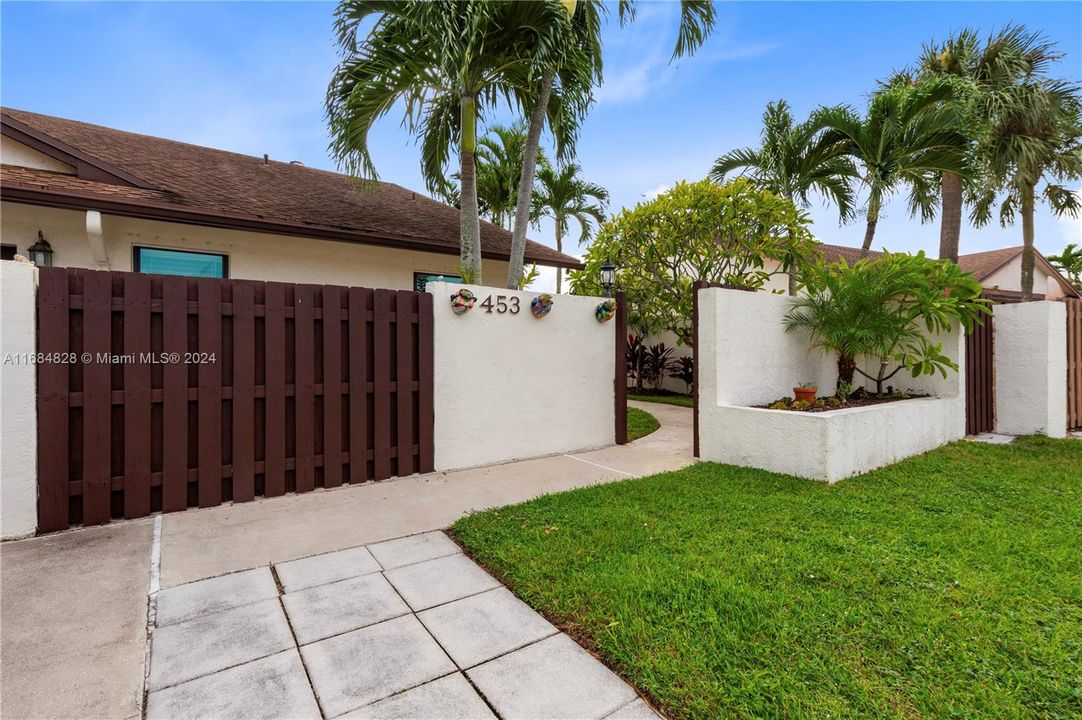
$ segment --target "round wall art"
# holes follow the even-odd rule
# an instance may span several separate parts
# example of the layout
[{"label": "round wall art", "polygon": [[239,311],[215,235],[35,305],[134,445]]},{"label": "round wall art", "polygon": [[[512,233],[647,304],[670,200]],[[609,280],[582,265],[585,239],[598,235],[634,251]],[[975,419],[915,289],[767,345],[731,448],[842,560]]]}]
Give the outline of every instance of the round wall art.
[{"label": "round wall art", "polygon": [[595,317],[599,323],[605,323],[612,319],[615,314],[616,308],[616,300],[608,299],[598,304],[595,311]]},{"label": "round wall art", "polygon": [[450,300],[452,309],[455,314],[461,315],[469,311],[474,305],[476,301],[476,297],[469,289],[462,289],[450,296]]},{"label": "round wall art", "polygon": [[530,310],[535,318],[543,318],[551,311],[553,304],[553,295],[544,293],[531,300]]}]

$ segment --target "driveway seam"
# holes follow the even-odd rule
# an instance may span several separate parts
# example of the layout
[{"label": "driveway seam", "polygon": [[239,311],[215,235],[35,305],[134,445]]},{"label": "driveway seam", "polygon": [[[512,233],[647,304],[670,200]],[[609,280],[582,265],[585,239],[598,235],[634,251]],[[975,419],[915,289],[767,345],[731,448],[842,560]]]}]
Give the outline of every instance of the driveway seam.
[{"label": "driveway seam", "polygon": [[326,718],[327,716],[313,683],[310,672],[303,655],[300,650],[300,644],[293,626],[288,612],[283,602],[284,594],[283,587],[277,573],[276,566],[272,563],[270,566],[270,571],[273,579],[278,590],[278,603],[284,616],[294,644],[294,648],[300,660],[301,665],[304,671],[307,682],[320,713],[321,718]]},{"label": "driveway seam", "polygon": [[607,466],[569,454],[564,453],[563,456],[568,458],[606,470],[618,473],[628,477],[638,477],[631,473]]}]

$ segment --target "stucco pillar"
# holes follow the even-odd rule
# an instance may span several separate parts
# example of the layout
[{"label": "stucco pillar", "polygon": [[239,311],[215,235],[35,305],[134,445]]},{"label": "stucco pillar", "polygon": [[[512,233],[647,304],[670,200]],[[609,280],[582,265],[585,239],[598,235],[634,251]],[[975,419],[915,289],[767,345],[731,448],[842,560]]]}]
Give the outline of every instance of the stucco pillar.
[{"label": "stucco pillar", "polygon": [[37,269],[29,264],[2,260],[0,264],[0,537],[7,539],[32,535],[37,529],[37,469],[36,372],[31,356],[36,350],[35,333],[35,298],[37,282]]},{"label": "stucco pillar", "polygon": [[1066,385],[1066,306],[1060,302],[1043,301],[1024,303],[997,305],[994,310],[994,330],[995,334],[994,357],[996,416],[996,432],[1013,435],[1042,433],[1052,437],[1066,436],[1067,408]]}]

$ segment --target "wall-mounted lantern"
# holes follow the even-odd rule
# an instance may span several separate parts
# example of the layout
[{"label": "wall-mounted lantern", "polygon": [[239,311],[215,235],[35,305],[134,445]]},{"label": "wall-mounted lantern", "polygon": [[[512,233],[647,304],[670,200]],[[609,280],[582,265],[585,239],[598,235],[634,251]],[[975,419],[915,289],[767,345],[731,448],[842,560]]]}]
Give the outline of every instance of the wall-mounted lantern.
[{"label": "wall-mounted lantern", "polygon": [[50,244],[44,239],[42,231],[39,230],[37,241],[26,249],[30,260],[35,266],[42,267],[48,267],[52,266],[53,251]]},{"label": "wall-mounted lantern", "polygon": [[611,291],[615,283],[615,276],[616,266],[607,258],[605,262],[600,268],[599,279],[604,292],[604,297],[611,297]]}]

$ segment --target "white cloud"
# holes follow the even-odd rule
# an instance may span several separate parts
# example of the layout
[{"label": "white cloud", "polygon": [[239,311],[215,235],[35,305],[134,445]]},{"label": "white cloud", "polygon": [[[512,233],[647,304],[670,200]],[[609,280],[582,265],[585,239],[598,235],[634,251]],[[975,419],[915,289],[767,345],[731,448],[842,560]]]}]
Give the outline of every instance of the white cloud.
[{"label": "white cloud", "polygon": [[642,197],[648,200],[652,200],[661,195],[671,190],[671,185],[663,183],[650,190],[648,190],[642,193]]}]

